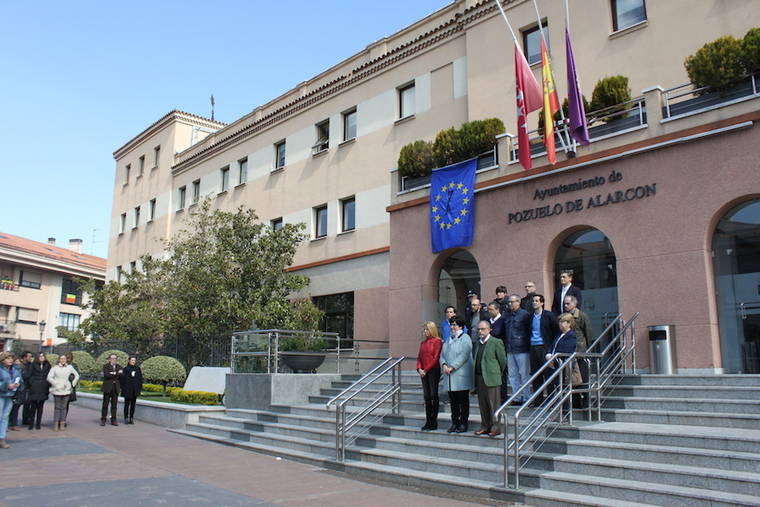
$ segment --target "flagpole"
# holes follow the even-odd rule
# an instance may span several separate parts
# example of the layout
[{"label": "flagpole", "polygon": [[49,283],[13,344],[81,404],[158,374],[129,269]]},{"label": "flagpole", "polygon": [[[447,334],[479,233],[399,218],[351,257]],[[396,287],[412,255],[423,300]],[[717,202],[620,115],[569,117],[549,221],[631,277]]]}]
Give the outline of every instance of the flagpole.
[{"label": "flagpole", "polygon": [[518,41],[516,37],[515,33],[507,17],[505,12],[502,7],[501,4],[500,0],[495,0],[495,2],[508,28],[511,34],[516,45],[518,45]]},{"label": "flagpole", "polygon": [[[546,42],[540,15],[537,3],[537,0],[533,0],[533,3],[537,17],[538,24],[539,30],[542,40],[546,46],[549,52],[549,46]],[[568,148],[569,141],[569,137],[567,143],[566,142],[564,137],[560,132],[559,138],[564,149],[566,153],[569,151],[575,151]],[[567,127],[565,123],[565,119],[563,110],[561,104],[560,105],[559,109],[562,125],[567,134]],[[552,122],[554,121],[552,117]],[[567,6],[567,0],[566,1]]]},{"label": "flagpole", "polygon": [[[569,4],[569,0],[565,0],[564,3],[565,7],[566,21],[566,29],[569,35],[570,29]],[[572,137],[568,136],[569,138],[568,140],[572,142],[572,151],[577,153],[577,146],[578,142]],[[568,100],[569,103],[569,97]]]}]

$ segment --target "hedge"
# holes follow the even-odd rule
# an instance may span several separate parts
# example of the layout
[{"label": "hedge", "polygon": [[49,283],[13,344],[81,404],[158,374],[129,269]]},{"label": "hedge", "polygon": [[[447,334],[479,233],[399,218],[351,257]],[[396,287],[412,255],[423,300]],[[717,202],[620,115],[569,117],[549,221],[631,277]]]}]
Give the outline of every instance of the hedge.
[{"label": "hedge", "polygon": [[217,405],[219,402],[219,398],[216,393],[201,391],[186,390],[179,388],[170,388],[170,399],[177,402],[197,404],[208,405]]},{"label": "hedge", "polygon": [[59,354],[54,353],[50,352],[52,353],[47,353],[45,354],[47,361],[52,365],[50,366],[54,366],[58,363]]},{"label": "hedge", "polygon": [[107,350],[99,355],[96,361],[96,368],[98,368],[97,372],[100,372],[103,366],[104,365],[109,362],[109,358],[111,354],[116,354],[117,358],[117,363],[123,367],[127,365],[129,357],[127,353],[119,350]]},{"label": "hedge", "polygon": [[79,370],[80,374],[89,375],[94,375],[100,372],[100,370],[96,364],[95,359],[87,352],[82,350],[78,350],[72,352],[74,362]]},{"label": "hedge", "polygon": [[[629,81],[627,77],[619,75],[602,78],[598,81],[592,93],[592,98],[590,106],[591,112],[595,112],[607,108],[613,108],[605,112],[605,117],[599,118],[604,121],[612,121],[620,118],[619,116],[609,117],[609,115],[625,110],[628,106],[622,104],[631,100],[631,91],[629,87]],[[611,106],[620,106],[614,108]]]},{"label": "hedge", "polygon": [[80,380],[79,385],[84,388],[89,389],[100,389],[102,386],[103,381],[96,381]]},{"label": "hedge", "polygon": [[165,385],[172,383],[177,383],[184,382],[186,375],[186,371],[183,365],[177,360],[168,356],[156,356],[143,362],[141,366],[143,377],[147,380]]}]

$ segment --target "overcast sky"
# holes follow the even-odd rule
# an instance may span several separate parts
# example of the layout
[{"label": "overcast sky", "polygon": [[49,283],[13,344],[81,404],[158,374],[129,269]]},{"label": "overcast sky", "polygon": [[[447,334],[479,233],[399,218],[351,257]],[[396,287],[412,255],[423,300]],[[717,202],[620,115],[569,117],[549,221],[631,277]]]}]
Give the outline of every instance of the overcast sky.
[{"label": "overcast sky", "polygon": [[200,2],[195,0],[110,2],[77,0],[25,2],[0,0],[0,108],[4,119],[0,121],[0,231],[44,242],[50,236],[58,238],[58,246],[66,246],[70,238],[84,239],[84,252],[106,257],[115,164],[112,152],[173,108],[210,117],[209,95],[215,94],[217,120],[230,122],[364,48],[373,41],[395,32],[451,2],[447,0],[324,0],[234,1]]}]

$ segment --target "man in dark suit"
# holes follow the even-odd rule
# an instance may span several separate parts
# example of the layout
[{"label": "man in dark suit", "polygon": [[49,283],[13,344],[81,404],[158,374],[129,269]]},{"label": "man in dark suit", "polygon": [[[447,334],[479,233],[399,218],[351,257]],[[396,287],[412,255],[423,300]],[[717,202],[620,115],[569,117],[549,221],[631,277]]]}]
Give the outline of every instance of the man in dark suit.
[{"label": "man in dark suit", "polygon": [[489,303],[488,308],[489,320],[491,328],[490,335],[497,338],[503,342],[506,334],[505,326],[505,322],[502,314],[500,305],[498,301],[494,300],[493,302]]},{"label": "man in dark suit", "polygon": [[109,362],[103,366],[103,382],[102,386],[103,398],[101,414],[101,426],[105,426],[108,409],[110,402],[111,408],[111,425],[118,426],[117,417],[117,404],[120,387],[120,378],[123,374],[123,368],[117,364],[117,357],[114,353],[109,356]]},{"label": "man in dark suit", "polygon": [[575,297],[578,303],[577,306],[581,308],[582,302],[582,294],[580,289],[572,285],[573,277],[573,271],[569,269],[560,272],[560,285],[555,293],[552,305],[552,311],[557,317],[564,312],[563,304],[565,297],[569,295]]},{"label": "man in dark suit", "polygon": [[531,281],[526,281],[525,286],[526,295],[521,299],[520,306],[529,313],[533,313],[533,296],[536,292],[536,287],[535,283]]},{"label": "man in dark suit", "polygon": [[479,339],[475,342],[474,355],[474,369],[475,381],[481,418],[481,428],[475,432],[476,436],[487,434],[492,437],[496,437],[501,433],[498,421],[494,420],[494,413],[499,406],[500,392],[502,380],[502,373],[506,364],[505,348],[503,342],[490,334],[491,328],[488,320],[481,320],[477,327]]},{"label": "man in dark suit", "polygon": [[477,334],[476,332],[478,324],[481,320],[489,320],[489,315],[485,307],[483,307],[479,298],[475,297],[470,302],[469,312],[466,312],[466,324],[470,331],[470,336],[474,344],[477,339]]},{"label": "man in dark suit", "polygon": [[[544,309],[545,299],[543,295],[539,294],[534,294],[532,298],[530,359],[531,375],[535,374],[545,363],[546,350],[549,350],[554,340],[560,333],[557,318],[553,313]],[[533,385],[534,393],[538,390],[549,377],[551,371],[546,369],[543,374],[534,380]],[[542,398],[537,398],[536,403],[540,404]]]}]

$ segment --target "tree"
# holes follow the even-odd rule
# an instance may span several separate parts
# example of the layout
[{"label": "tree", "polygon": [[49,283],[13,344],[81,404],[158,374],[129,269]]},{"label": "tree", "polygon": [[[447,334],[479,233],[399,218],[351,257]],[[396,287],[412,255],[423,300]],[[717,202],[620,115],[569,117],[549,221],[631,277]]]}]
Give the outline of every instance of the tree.
[{"label": "tree", "polygon": [[167,356],[156,356],[143,362],[141,366],[142,373],[146,380],[159,383],[164,387],[164,394],[168,383],[179,383],[184,381],[186,377],[186,371],[183,365],[175,359]]}]

